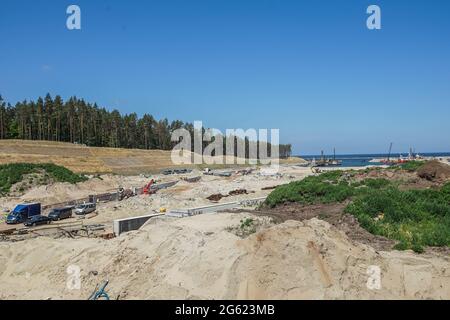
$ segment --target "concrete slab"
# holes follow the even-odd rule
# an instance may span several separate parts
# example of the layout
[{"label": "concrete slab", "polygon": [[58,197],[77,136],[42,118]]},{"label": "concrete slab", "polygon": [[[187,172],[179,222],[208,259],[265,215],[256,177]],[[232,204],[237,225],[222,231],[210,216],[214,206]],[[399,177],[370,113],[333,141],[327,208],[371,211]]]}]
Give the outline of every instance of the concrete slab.
[{"label": "concrete slab", "polygon": [[123,233],[135,230],[137,230],[143,225],[151,218],[164,215],[165,214],[158,213],[155,213],[151,214],[142,216],[119,219],[113,221],[113,231],[116,236],[118,236]]},{"label": "concrete slab", "polygon": [[254,206],[259,204],[263,202],[267,197],[259,197],[261,198],[248,199],[240,201],[221,203],[204,206],[186,209],[179,209],[171,210],[165,215],[172,217],[176,217],[181,218],[195,215],[200,214],[208,213],[212,213],[220,211],[242,207]]}]

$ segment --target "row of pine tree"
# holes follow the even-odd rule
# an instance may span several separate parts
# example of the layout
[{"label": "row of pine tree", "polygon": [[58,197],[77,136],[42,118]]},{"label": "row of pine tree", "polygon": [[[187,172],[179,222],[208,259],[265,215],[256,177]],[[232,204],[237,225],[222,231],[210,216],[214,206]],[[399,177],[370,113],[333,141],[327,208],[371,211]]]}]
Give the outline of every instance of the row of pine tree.
[{"label": "row of pine tree", "polygon": [[[135,113],[122,115],[118,110],[110,111],[103,107],[99,107],[96,103],[92,104],[76,97],[72,97],[65,101],[58,95],[53,98],[48,93],[44,98],[40,97],[35,101],[27,101],[19,102],[14,105],[7,103],[0,95],[0,139],[15,139],[38,140],[57,141],[84,144],[89,146],[125,148],[170,150],[176,144],[171,139],[171,132],[176,129],[185,128],[192,134],[194,130],[193,124],[176,120],[171,122],[166,119],[158,120],[146,113],[141,118]],[[286,157],[291,155],[291,145],[280,145],[280,157]]]}]

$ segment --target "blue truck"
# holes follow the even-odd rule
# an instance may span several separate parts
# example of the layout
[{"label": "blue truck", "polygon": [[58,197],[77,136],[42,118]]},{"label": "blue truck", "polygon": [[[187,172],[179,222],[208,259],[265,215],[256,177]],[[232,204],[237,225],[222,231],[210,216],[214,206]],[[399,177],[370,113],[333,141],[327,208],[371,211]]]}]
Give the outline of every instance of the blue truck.
[{"label": "blue truck", "polygon": [[34,216],[42,214],[41,213],[41,204],[39,203],[32,203],[28,204],[20,204],[15,207],[13,211],[11,211],[7,217],[6,222],[8,224],[17,224],[25,222],[25,221]]}]

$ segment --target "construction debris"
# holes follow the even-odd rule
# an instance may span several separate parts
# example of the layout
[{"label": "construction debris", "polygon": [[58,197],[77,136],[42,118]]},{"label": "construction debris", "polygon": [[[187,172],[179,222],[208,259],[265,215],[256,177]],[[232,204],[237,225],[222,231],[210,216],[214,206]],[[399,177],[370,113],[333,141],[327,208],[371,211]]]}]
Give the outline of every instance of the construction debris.
[{"label": "construction debris", "polygon": [[224,195],[219,193],[220,194],[214,194],[207,197],[206,199],[208,199],[208,200],[216,202],[221,200],[222,198],[227,197],[228,197],[228,195]]},{"label": "construction debris", "polygon": [[183,174],[191,173],[193,171],[190,169],[166,169],[161,172],[161,174],[166,175]]},{"label": "construction debris", "polygon": [[[220,193],[211,195],[210,196],[206,198],[211,201],[220,201],[222,198],[232,196],[240,195],[250,193],[245,189],[237,189],[229,192],[228,195],[224,195]],[[251,193],[253,193],[252,191]]]},{"label": "construction debris", "polygon": [[279,179],[283,176],[282,175],[277,168],[267,167],[269,168],[263,167],[265,168],[261,168],[257,174],[258,175],[264,177],[274,177],[278,179]]},{"label": "construction debris", "polygon": [[235,172],[238,175],[248,175],[250,174],[255,170],[252,168],[248,169],[245,169],[239,170]]},{"label": "construction debris", "polygon": [[125,199],[127,199],[136,195],[135,194],[131,189],[125,189],[121,187],[120,186],[118,193],[119,193],[118,200],[121,201]]},{"label": "construction debris", "polygon": [[211,171],[210,169],[206,168],[203,173],[204,175],[208,175],[224,177],[229,177],[231,176],[233,172],[229,171]]},{"label": "construction debris", "polygon": [[186,177],[180,178],[184,181],[191,183],[195,183],[201,180],[201,176],[196,176],[198,177],[194,177],[188,178]]},{"label": "construction debris", "polygon": [[228,195],[230,196],[234,196],[244,194],[248,194],[247,190],[245,189],[236,189],[238,190],[234,190],[230,191]]},{"label": "construction debris", "polygon": [[264,187],[260,189],[264,191],[265,190],[271,190],[276,189],[279,185],[275,186]]},{"label": "construction debris", "polygon": [[99,238],[101,238],[105,240],[109,240],[115,238],[115,234],[112,232],[105,232],[107,233],[103,233],[99,235]]}]

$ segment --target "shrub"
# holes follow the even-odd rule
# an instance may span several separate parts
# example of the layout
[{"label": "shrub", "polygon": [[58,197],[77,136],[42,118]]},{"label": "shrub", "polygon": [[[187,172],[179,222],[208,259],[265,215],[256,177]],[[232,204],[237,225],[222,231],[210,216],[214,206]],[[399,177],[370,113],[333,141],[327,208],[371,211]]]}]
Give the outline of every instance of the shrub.
[{"label": "shrub", "polygon": [[421,166],[425,164],[425,162],[423,161],[410,161],[406,162],[389,168],[396,170],[400,169],[405,170],[410,172],[414,172],[418,170]]},{"label": "shrub", "polygon": [[45,173],[46,179],[40,179],[39,182],[44,183],[47,179],[51,178],[59,182],[78,183],[87,180],[87,178],[74,173],[70,170],[64,167],[53,164],[41,164],[19,163],[11,164],[0,165],[0,193],[5,193],[9,192],[12,185],[18,182],[22,181],[23,176],[27,174],[40,172],[44,171]]},{"label": "shrub", "polygon": [[381,178],[376,178],[378,179],[366,179],[361,182],[361,185],[364,185],[370,188],[379,189],[384,188],[392,184],[391,183],[389,180]]},{"label": "shrub", "polygon": [[[309,204],[341,202],[347,199],[352,199],[351,203],[345,208],[345,212],[354,215],[358,220],[361,226],[371,233],[399,241],[396,249],[411,249],[417,252],[422,252],[425,246],[450,246],[450,182],[438,189],[412,190],[402,191],[398,189],[397,183],[384,179],[367,179],[357,182],[347,181],[342,171],[333,171],[316,176],[311,176],[301,180],[277,187],[266,199],[265,205],[272,207],[287,202],[296,202],[307,205]],[[408,168],[418,167],[419,162],[414,162]]]},{"label": "shrub", "polygon": [[247,218],[244,220],[240,220],[241,224],[240,228],[243,229],[247,228],[253,225],[253,221],[254,222],[252,218]]},{"label": "shrub", "polygon": [[311,176],[299,181],[292,182],[288,184],[277,187],[266,199],[265,204],[271,207],[273,207],[280,203],[291,202],[296,202],[304,204],[324,203],[341,202],[353,195],[354,188],[350,187],[349,183],[345,181],[338,181],[342,174],[342,172],[334,171],[318,176]]},{"label": "shrub", "polygon": [[401,191],[394,187],[384,190],[372,190],[366,194],[359,197],[346,207],[345,211],[357,217],[362,227],[374,234],[385,236],[400,241],[396,248],[412,249],[417,252],[422,252],[424,246],[450,246],[450,204],[442,190],[421,190]]}]

